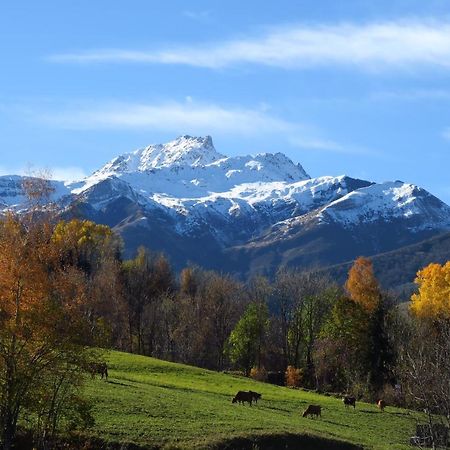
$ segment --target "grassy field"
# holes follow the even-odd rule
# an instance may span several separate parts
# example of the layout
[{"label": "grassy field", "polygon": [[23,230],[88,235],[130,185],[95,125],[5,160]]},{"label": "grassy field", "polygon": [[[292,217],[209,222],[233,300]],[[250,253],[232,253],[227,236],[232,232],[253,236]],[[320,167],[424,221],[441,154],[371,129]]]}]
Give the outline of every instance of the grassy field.
[{"label": "grassy field", "polygon": [[[252,437],[269,434],[309,434],[341,440],[375,449],[403,449],[410,448],[407,443],[415,427],[414,418],[405,410],[389,407],[383,413],[373,405],[358,402],[356,410],[345,408],[341,400],[308,392],[265,384],[239,377],[119,352],[107,352],[106,357],[109,367],[109,381],[97,379],[88,382],[87,393],[94,403],[96,424],[89,434],[111,443],[124,442],[133,443],[143,447],[184,448],[210,448],[233,437]],[[257,406],[249,407],[231,403],[232,396],[239,390],[253,390],[263,394]],[[309,403],[322,405],[322,419],[302,418],[301,413]]]}]

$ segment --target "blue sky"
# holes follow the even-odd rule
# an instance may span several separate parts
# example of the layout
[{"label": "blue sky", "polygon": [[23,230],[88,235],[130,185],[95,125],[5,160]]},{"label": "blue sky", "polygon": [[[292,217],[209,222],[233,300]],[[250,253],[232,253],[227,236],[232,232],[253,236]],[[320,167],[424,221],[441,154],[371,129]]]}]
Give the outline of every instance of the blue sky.
[{"label": "blue sky", "polygon": [[30,167],[51,169],[55,178],[77,178],[94,170],[118,154],[153,143],[166,142],[181,134],[212,135],[217,150],[228,155],[281,151],[304,166],[311,176],[346,174],[376,181],[399,179],[418,184],[450,204],[450,2],[441,0],[386,0],[233,1],[128,1],[78,0],[74,2],[4,0],[0,6],[0,174],[24,172]]}]

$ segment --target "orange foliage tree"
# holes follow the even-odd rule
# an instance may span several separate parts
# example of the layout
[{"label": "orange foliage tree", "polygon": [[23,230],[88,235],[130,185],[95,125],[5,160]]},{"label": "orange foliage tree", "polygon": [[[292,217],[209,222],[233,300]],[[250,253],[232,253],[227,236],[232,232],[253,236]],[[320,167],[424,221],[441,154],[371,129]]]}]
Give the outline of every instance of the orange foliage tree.
[{"label": "orange foliage tree", "polygon": [[411,300],[411,310],[418,318],[439,319],[450,319],[450,260],[442,265],[435,263],[430,264],[418,272],[415,281],[418,286],[418,293],[412,295]]},{"label": "orange foliage tree", "polygon": [[[0,440],[5,450],[12,448],[19,418],[25,408],[39,414],[36,408],[43,403],[51,391],[51,386],[57,376],[69,370],[73,373],[73,368],[81,370],[88,357],[85,347],[90,332],[81,309],[86,300],[86,286],[84,274],[76,267],[69,265],[61,265],[58,256],[57,248],[52,242],[53,227],[47,222],[25,223],[18,218],[11,215],[0,222]],[[46,412],[47,418],[54,413],[47,408]],[[45,380],[50,384],[45,385]]]},{"label": "orange foliage tree", "polygon": [[374,275],[372,262],[368,258],[362,257],[358,257],[349,272],[345,287],[350,298],[361,306],[364,310],[370,314],[374,312],[378,307],[381,297],[380,287],[377,280]]}]

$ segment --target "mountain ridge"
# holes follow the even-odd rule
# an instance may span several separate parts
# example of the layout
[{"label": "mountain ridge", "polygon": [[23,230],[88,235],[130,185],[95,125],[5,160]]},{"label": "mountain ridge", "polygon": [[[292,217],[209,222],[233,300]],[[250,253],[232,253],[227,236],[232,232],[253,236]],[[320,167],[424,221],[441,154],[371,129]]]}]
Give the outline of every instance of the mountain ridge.
[{"label": "mountain ridge", "polygon": [[[310,177],[301,165],[279,152],[229,157],[216,151],[211,136],[195,137],[184,135],[166,144],[155,144],[118,156],[83,180],[71,183],[51,181],[55,191],[50,199],[59,206],[63,217],[79,216],[107,224],[118,231],[124,239],[126,256],[132,256],[139,244],[167,252],[178,269],[190,261],[212,268],[234,272],[242,277],[257,273],[271,274],[281,266],[307,267],[338,264],[361,254],[373,255],[412,244],[450,230],[450,207],[421,187],[400,181],[376,183],[343,175]],[[0,180],[0,208],[4,211],[10,208],[19,210],[25,208],[21,176],[2,176]]]}]

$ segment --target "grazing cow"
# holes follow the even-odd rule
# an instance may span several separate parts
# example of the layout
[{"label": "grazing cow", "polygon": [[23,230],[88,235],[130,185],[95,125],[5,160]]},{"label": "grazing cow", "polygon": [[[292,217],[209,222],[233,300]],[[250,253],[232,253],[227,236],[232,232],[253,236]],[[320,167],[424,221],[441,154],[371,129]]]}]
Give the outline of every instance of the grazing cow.
[{"label": "grazing cow", "polygon": [[262,395],[259,393],[252,391],[248,391],[252,396],[254,401],[255,401],[256,405],[259,399],[261,399]]},{"label": "grazing cow", "polygon": [[304,412],[302,416],[305,417],[306,417],[309,415],[318,417],[321,416],[321,406],[319,405],[309,405],[307,409]]},{"label": "grazing cow", "polygon": [[356,398],[354,397],[348,396],[344,396],[342,399],[343,402],[346,407],[353,406],[355,409],[356,405]]},{"label": "grazing cow", "polygon": [[240,402],[240,403],[244,404],[244,402],[248,402],[252,407],[253,395],[251,392],[242,391],[238,391],[238,392],[232,400],[232,403]]},{"label": "grazing cow", "polygon": [[384,400],[380,399],[377,403],[377,406],[382,412],[386,406],[386,402]]},{"label": "grazing cow", "polygon": [[96,374],[100,375],[102,380],[105,376],[105,379],[108,379],[108,373],[107,364],[104,362],[97,362],[99,363],[91,362],[93,363],[89,363],[87,367],[87,371],[91,374],[92,379],[94,379]]}]

